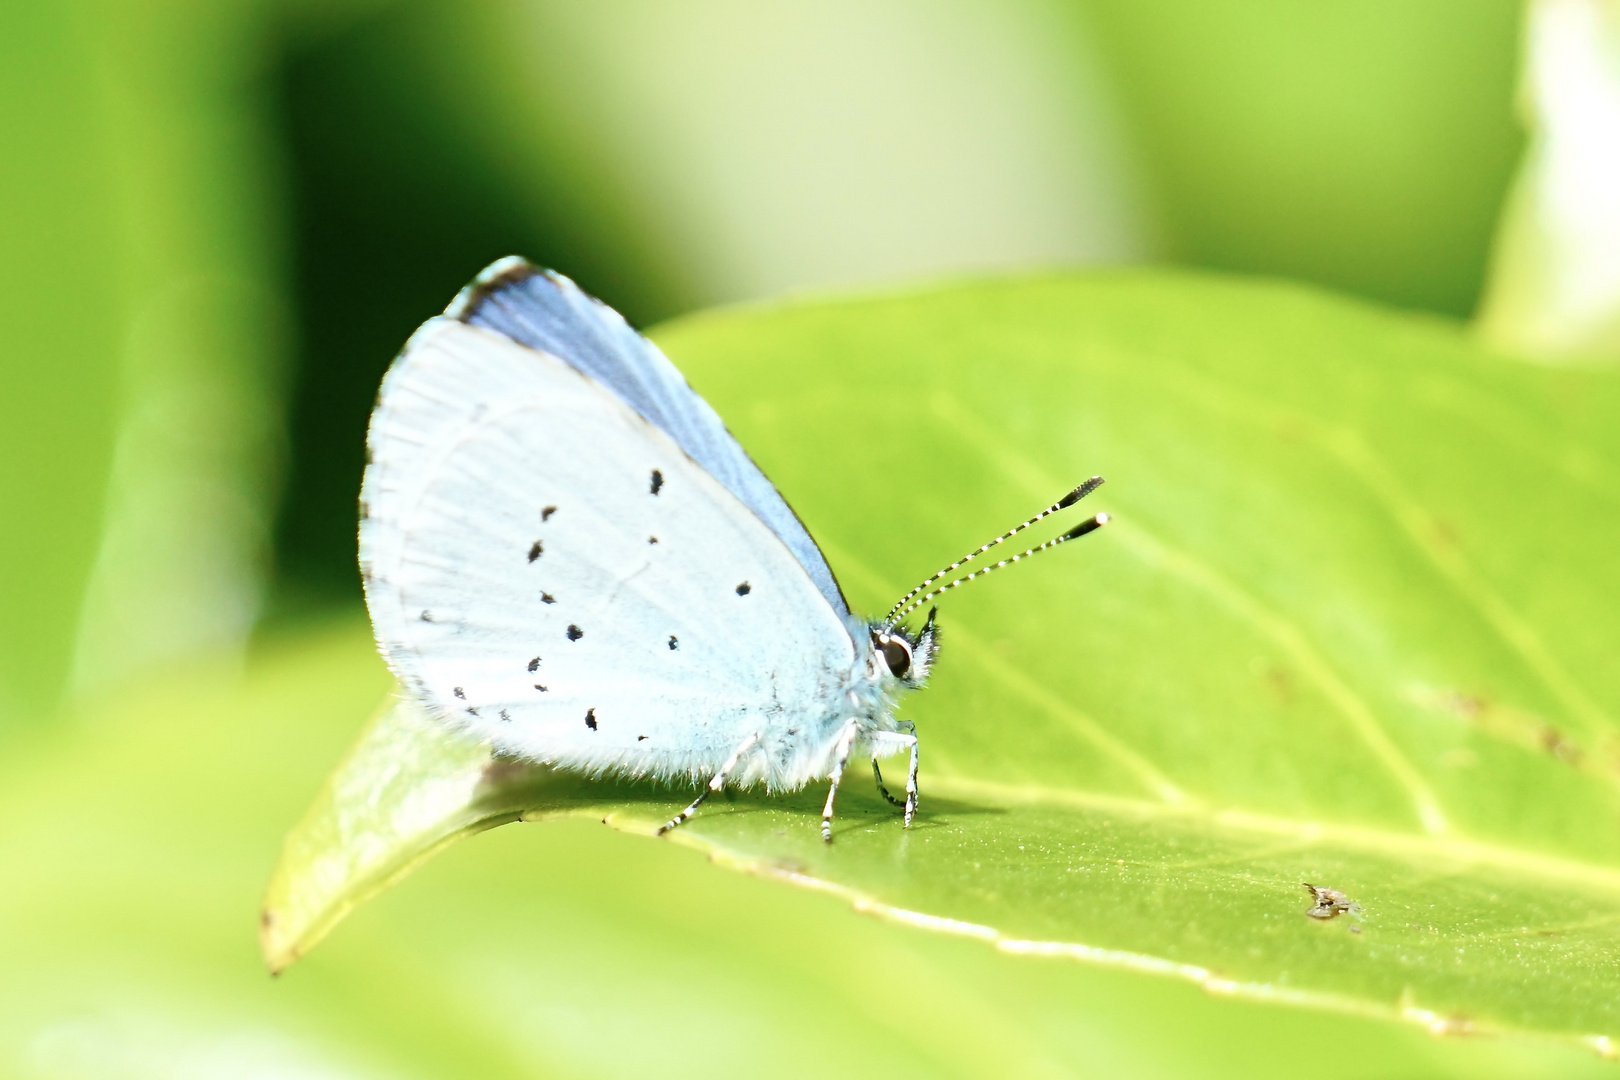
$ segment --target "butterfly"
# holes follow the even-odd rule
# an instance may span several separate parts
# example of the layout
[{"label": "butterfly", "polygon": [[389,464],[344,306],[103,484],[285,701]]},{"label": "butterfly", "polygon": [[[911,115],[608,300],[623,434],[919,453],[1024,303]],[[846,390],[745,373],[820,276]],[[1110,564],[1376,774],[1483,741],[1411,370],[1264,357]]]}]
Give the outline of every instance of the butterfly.
[{"label": "butterfly", "polygon": [[[572,771],[703,783],[697,798],[661,829],[663,833],[686,821],[708,795],[732,784],[789,793],[817,779],[830,780],[821,833],[830,842],[835,795],[852,753],[870,754],[879,790],[910,826],[917,810],[918,738],[912,723],[894,717],[897,700],[925,683],[940,646],[935,607],[915,629],[906,618],[948,588],[1096,529],[1108,519],[1101,513],[1048,542],[941,586],[936,583],[967,561],[1090,493],[1102,480],[1095,476],[1032,518],[933,575],[877,620],[853,615],[828,564],[805,526],[708,405],[657,347],[568,279],[514,257],[496,261],[412,336],[385,375],[370,422],[360,505],[359,555],[366,600],[380,650],[399,683],[437,718],[489,743],[499,753]],[[897,800],[884,785],[878,759],[909,752],[905,798]]]}]

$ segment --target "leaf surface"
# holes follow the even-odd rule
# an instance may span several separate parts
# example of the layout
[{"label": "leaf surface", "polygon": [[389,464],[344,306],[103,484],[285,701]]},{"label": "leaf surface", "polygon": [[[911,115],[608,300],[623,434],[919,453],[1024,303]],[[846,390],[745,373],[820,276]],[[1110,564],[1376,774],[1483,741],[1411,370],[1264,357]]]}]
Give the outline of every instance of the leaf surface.
[{"label": "leaf surface", "polygon": [[[1609,1051],[1620,1030],[1620,666],[1613,664],[1620,568],[1609,552],[1620,527],[1616,380],[1604,373],[1536,370],[1476,349],[1451,325],[1344,303],[1299,289],[1160,274],[1117,274],[976,284],[895,297],[726,311],[677,323],[657,336],[810,524],[856,608],[878,612],[921,576],[1098,471],[1110,481],[1091,501],[1118,520],[1093,538],[951,595],[940,609],[946,644],[932,685],[904,706],[923,738],[923,816],[909,834],[858,778],[845,785],[835,845],[819,843],[819,792],[713,803],[676,836],[725,862],[837,892],[875,914],[986,940],[1004,952],[1057,956],[1189,980],[1219,994],[1418,1022],[1434,1031],[1521,1030]],[[334,918],[452,838],[518,816],[595,815],[631,832],[652,832],[690,793],[628,783],[587,783],[452,747],[408,710],[387,714],[359,744],[290,843],[271,892],[269,956],[279,966],[313,942]],[[1306,882],[1343,892],[1357,907],[1328,921],[1309,918]]]}]

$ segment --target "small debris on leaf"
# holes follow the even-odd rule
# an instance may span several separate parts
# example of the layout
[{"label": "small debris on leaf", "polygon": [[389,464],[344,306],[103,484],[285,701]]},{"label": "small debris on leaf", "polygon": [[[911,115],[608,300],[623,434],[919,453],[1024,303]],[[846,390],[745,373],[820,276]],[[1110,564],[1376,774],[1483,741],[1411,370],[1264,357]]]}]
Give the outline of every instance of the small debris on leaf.
[{"label": "small debris on leaf", "polygon": [[1313,895],[1314,904],[1305,912],[1309,917],[1325,921],[1346,913],[1359,913],[1361,908],[1344,893],[1338,890],[1302,882],[1303,887]]}]

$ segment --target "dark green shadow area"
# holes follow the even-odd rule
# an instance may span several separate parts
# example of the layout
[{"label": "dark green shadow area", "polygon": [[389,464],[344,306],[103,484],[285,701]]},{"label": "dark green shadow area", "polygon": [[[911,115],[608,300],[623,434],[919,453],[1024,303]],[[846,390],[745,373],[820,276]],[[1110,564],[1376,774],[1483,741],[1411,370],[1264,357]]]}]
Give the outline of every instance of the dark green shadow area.
[{"label": "dark green shadow area", "polygon": [[[364,461],[364,431],[381,376],[411,332],[490,261],[515,252],[566,272],[639,323],[670,316],[690,304],[614,231],[620,208],[582,180],[563,152],[550,153],[527,112],[511,110],[524,91],[485,36],[494,32],[499,10],[431,0],[425,3],[394,4],[333,34],[291,43],[274,74],[284,145],[292,222],[296,347],[288,391],[288,457],[275,541],[277,564],[271,615],[276,622],[307,616],[361,595],[354,559],[355,508]],[[497,133],[504,122],[512,128],[504,144]]]}]

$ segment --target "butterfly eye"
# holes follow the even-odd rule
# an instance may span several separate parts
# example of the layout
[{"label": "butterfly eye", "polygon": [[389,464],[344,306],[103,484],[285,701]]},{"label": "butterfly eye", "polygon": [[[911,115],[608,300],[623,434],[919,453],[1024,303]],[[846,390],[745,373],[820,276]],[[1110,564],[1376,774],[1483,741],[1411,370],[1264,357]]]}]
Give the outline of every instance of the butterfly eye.
[{"label": "butterfly eye", "polygon": [[904,639],[896,635],[874,635],[875,643],[882,652],[885,662],[892,675],[897,678],[902,677],[909,671],[912,661],[911,648]]}]

